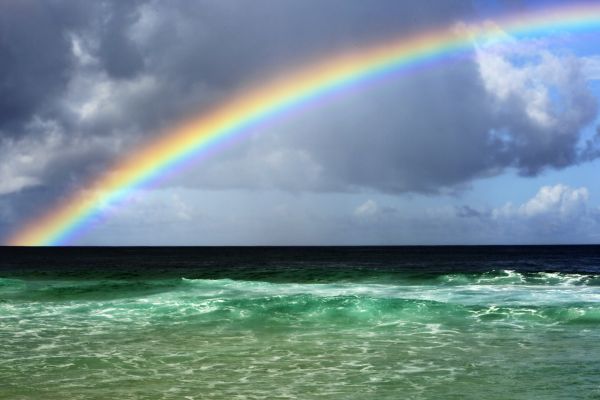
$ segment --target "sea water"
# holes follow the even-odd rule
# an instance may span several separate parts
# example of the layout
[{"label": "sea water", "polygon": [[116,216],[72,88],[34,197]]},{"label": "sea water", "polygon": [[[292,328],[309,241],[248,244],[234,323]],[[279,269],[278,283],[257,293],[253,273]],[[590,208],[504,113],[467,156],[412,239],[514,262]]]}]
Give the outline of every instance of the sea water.
[{"label": "sea water", "polygon": [[564,247],[219,248],[0,249],[0,399],[486,399],[600,399],[600,246]]}]

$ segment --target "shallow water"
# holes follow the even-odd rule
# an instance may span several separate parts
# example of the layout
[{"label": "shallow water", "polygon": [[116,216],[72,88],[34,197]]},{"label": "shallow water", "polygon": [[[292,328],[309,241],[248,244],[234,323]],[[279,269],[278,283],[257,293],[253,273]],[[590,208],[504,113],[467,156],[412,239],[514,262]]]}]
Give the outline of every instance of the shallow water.
[{"label": "shallow water", "polygon": [[118,252],[105,259],[95,249],[68,265],[48,267],[30,254],[9,254],[0,282],[0,398],[19,399],[187,398],[192,399],[271,398],[373,399],[477,398],[496,399],[600,399],[600,268],[595,272],[598,248],[579,249],[579,257],[561,247],[540,255],[518,248],[511,252],[493,248],[457,256],[455,248],[432,248],[427,261],[419,264],[421,250],[363,249],[359,257],[334,249],[292,250],[282,255],[280,250],[238,250],[234,261],[225,262],[219,255],[192,257],[174,253],[172,258],[188,261],[166,266],[162,262],[164,253],[150,265],[146,264],[156,250],[139,249],[127,255]]}]

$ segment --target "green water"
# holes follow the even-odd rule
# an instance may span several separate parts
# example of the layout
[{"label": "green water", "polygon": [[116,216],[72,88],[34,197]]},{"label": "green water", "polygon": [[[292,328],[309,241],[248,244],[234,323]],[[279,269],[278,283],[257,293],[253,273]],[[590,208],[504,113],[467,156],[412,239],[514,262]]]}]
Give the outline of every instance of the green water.
[{"label": "green water", "polygon": [[402,277],[308,283],[169,278],[165,279],[96,280],[88,279],[0,279],[0,399],[312,399],[600,399],[600,276],[594,275],[501,271],[492,273],[442,274],[418,278]]}]

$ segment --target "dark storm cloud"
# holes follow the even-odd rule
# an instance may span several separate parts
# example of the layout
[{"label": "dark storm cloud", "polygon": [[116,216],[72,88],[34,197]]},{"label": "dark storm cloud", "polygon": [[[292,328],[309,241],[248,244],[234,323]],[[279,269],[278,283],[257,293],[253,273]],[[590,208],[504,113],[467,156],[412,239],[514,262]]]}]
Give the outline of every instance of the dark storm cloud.
[{"label": "dark storm cloud", "polygon": [[72,58],[69,41],[65,33],[84,24],[86,19],[86,13],[82,2],[69,5],[58,3],[8,0],[0,3],[0,123],[3,135],[18,133],[22,124],[61,93],[67,83],[72,65]]},{"label": "dark storm cloud", "polygon": [[85,38],[100,66],[110,78],[129,78],[140,72],[143,67],[143,58],[125,32],[136,21],[139,2],[129,1],[125,2],[37,1],[17,1],[9,0],[0,3],[0,87],[0,131],[3,137],[12,136],[16,137],[29,134],[26,126],[35,116],[50,120],[68,129],[67,136],[82,133],[73,118],[61,108],[70,85],[80,68],[73,50],[73,37]]},{"label": "dark storm cloud", "polygon": [[425,24],[445,24],[469,13],[469,1],[447,1],[439,4],[416,6],[388,0],[376,3],[336,1],[259,1],[248,3],[229,1],[105,1],[91,2],[50,0],[45,2],[8,0],[0,3],[0,193],[3,197],[3,221],[25,218],[37,209],[44,209],[106,167],[112,160],[181,118],[226,98],[235,88],[341,49],[351,48],[415,30]]},{"label": "dark storm cloud", "polygon": [[167,3],[151,3],[141,9],[148,21],[146,27],[140,26],[140,34],[145,36],[143,48],[149,62],[149,67],[175,78],[189,82],[206,81],[210,84],[224,85],[242,81],[246,82],[253,76],[270,75],[273,70],[282,69],[334,51],[405,33],[424,25],[444,23],[465,15],[468,9],[465,1],[445,1],[433,7],[407,5],[392,1],[382,1],[374,4],[337,0],[325,2],[317,1],[282,1],[260,0],[248,3],[227,0],[219,2],[197,2],[175,1]]},{"label": "dark storm cloud", "polygon": [[69,1],[6,1],[0,4],[0,57],[2,61],[0,68],[0,127],[4,127],[3,134],[19,134],[23,124],[37,113],[48,112],[51,119],[67,118],[51,108],[58,103],[75,71],[72,36],[79,37],[98,63],[98,68],[114,79],[132,79],[143,73],[156,77],[166,92],[152,98],[157,105],[135,118],[156,122],[156,109],[167,108],[166,118],[179,108],[172,103],[188,103],[187,108],[197,107],[198,97],[207,96],[212,101],[214,92],[227,91],[240,84],[271,75],[275,71],[331,51],[371,42],[376,39],[413,30],[423,24],[445,23],[469,11],[465,1],[449,1],[430,7],[408,6],[391,1],[372,4],[341,1],[257,1],[250,4],[230,1],[191,2],[183,1],[157,2],[139,0],[91,2]]},{"label": "dark storm cloud", "polygon": [[103,9],[106,18],[101,21],[97,21],[99,33],[99,42],[97,55],[109,76],[117,78],[129,78],[135,75],[143,68],[144,64],[143,56],[139,50],[128,36],[127,32],[128,28],[136,22],[139,17],[138,7],[144,3],[140,0],[130,0],[126,1],[116,1],[104,4]]}]

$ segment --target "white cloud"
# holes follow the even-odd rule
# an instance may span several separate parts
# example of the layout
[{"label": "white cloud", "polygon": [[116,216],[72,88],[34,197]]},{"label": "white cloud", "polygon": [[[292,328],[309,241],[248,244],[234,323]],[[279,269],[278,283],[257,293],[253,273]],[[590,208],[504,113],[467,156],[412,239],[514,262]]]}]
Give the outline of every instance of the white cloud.
[{"label": "white cloud", "polygon": [[374,215],[378,213],[379,211],[379,206],[374,200],[370,199],[357,207],[354,211],[354,215],[358,217],[369,217]]},{"label": "white cloud", "polygon": [[551,214],[555,214],[564,217],[573,216],[585,211],[589,197],[589,193],[587,188],[583,187],[575,189],[562,184],[558,184],[554,186],[543,186],[534,197],[519,207],[519,213],[527,217]]},{"label": "white cloud", "polygon": [[[589,118],[588,116],[595,103],[585,84],[589,74],[586,70],[586,62],[573,56],[558,56],[546,50],[539,50],[527,56],[522,54],[518,43],[510,48],[504,46],[494,47],[478,47],[477,59],[482,79],[487,90],[495,98],[499,109],[512,109],[515,105],[521,106],[530,122],[539,128],[536,133],[543,135],[557,135],[566,133],[577,136]],[[524,133],[514,131],[513,135],[518,136]]]},{"label": "white cloud", "polygon": [[557,184],[553,186],[542,186],[535,195],[525,202],[519,205],[515,205],[509,202],[499,207],[493,209],[485,215],[491,215],[493,219],[498,220],[519,218],[524,219],[533,219],[546,218],[550,220],[560,220],[564,221],[571,220],[576,220],[592,211],[588,206],[589,196],[589,190],[585,187],[573,188],[563,184]]},{"label": "white cloud", "polygon": [[600,226],[600,209],[589,204],[589,190],[585,187],[574,188],[563,184],[558,184],[551,186],[542,186],[533,197],[520,204],[508,203],[490,210],[479,211],[479,222],[489,229],[494,229],[489,236],[504,237],[507,242],[517,242],[542,243],[547,242],[588,243],[594,241]]},{"label": "white cloud", "polygon": [[64,107],[78,117],[77,121],[84,128],[107,121],[113,126],[126,127],[134,122],[135,114],[131,112],[144,103],[148,99],[157,96],[162,89],[155,77],[148,75],[140,75],[128,80],[118,80],[110,78],[103,70],[94,70],[82,69],[74,74],[69,84],[63,100]]},{"label": "white cloud", "polygon": [[71,49],[74,57],[78,66],[83,67],[95,65],[98,66],[98,60],[89,49],[89,45],[83,37],[79,35],[73,33],[70,34],[71,44]]}]

